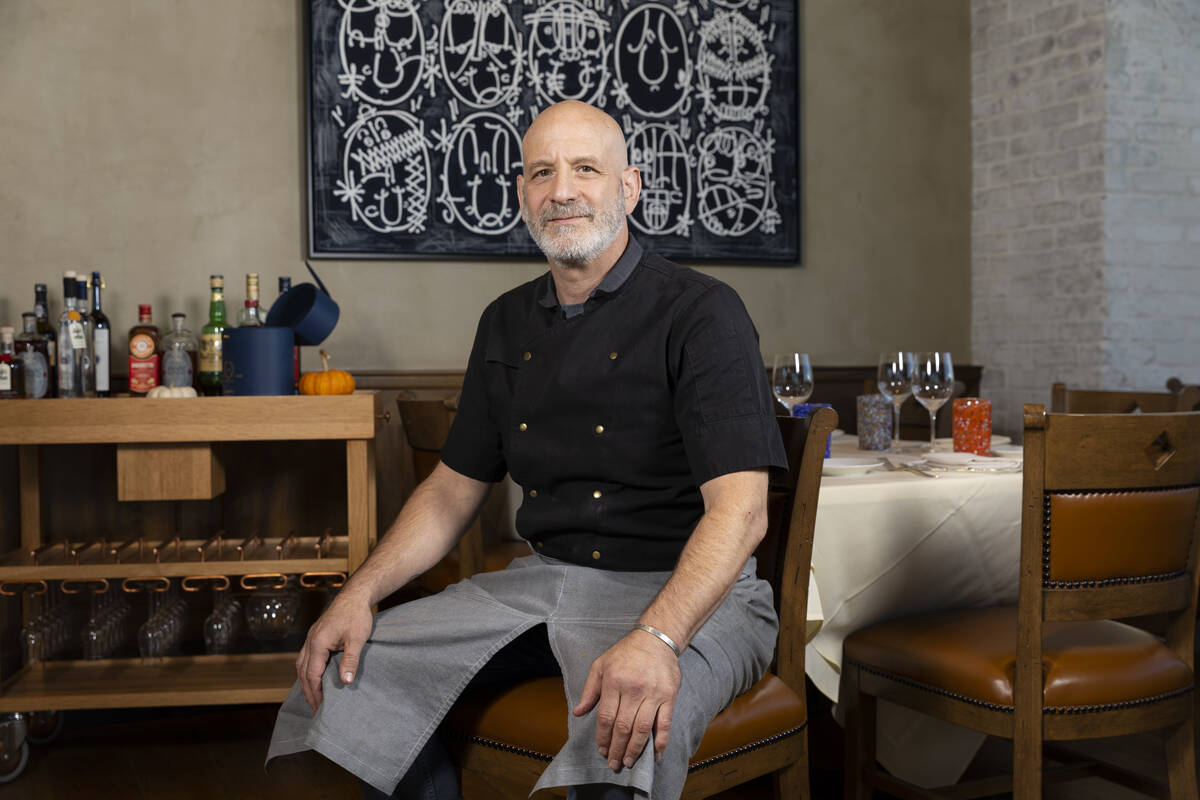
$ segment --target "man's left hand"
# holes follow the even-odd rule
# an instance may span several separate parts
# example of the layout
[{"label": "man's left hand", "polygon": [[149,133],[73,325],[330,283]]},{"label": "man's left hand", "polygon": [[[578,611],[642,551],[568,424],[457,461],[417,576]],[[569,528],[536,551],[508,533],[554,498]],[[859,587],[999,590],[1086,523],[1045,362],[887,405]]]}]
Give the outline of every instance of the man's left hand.
[{"label": "man's left hand", "polygon": [[572,712],[580,717],[596,707],[596,741],[600,754],[608,758],[610,768],[632,767],[653,734],[656,760],[661,758],[667,746],[673,711],[681,680],[677,658],[667,646],[650,635],[635,630],[617,642],[592,663],[579,703]]}]

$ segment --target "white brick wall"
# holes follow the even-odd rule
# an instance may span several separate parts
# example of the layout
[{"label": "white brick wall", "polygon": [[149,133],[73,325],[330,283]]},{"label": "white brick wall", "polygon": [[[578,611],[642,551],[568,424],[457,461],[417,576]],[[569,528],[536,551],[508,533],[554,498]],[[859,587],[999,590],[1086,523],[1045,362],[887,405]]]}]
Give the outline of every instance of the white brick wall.
[{"label": "white brick wall", "polygon": [[1019,432],[1023,402],[1049,402],[1050,385],[1057,380],[1082,388],[1161,389],[1169,375],[1200,382],[1200,3],[1195,0],[972,0],[974,202],[972,264],[972,357],[985,367],[983,392],[993,399],[997,431]]}]

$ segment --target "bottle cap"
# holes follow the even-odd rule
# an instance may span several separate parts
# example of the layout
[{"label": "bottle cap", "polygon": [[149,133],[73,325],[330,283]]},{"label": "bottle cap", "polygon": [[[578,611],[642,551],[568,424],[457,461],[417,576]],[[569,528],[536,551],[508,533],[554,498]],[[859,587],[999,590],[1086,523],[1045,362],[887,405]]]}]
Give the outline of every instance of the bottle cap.
[{"label": "bottle cap", "polygon": [[214,288],[223,287],[223,275],[218,274],[210,275],[210,286]]},{"label": "bottle cap", "polygon": [[291,280],[290,276],[280,276],[278,279],[278,284],[279,292],[283,293],[291,288]]},{"label": "bottle cap", "polygon": [[47,289],[47,285],[44,283],[36,283],[34,289],[35,287],[35,294],[42,294],[46,293]]},{"label": "bottle cap", "polygon": [[36,320],[36,312],[23,312],[21,316],[23,320],[27,319],[32,319]]},{"label": "bottle cap", "polygon": [[171,315],[173,319],[179,318],[177,319],[184,319],[186,316],[186,314],[181,312],[176,312]]},{"label": "bottle cap", "polygon": [[77,277],[77,273],[73,270],[68,270],[63,273],[65,278],[69,277],[73,279]]},{"label": "bottle cap", "polygon": [[13,343],[14,329],[9,326],[0,327],[0,341],[7,343]]},{"label": "bottle cap", "polygon": [[139,321],[145,321],[150,319],[152,315],[151,309],[152,305],[150,304],[138,304],[139,314]]},{"label": "bottle cap", "polygon": [[65,273],[63,279],[63,293],[65,298],[73,299],[77,297],[76,279],[73,273]]}]

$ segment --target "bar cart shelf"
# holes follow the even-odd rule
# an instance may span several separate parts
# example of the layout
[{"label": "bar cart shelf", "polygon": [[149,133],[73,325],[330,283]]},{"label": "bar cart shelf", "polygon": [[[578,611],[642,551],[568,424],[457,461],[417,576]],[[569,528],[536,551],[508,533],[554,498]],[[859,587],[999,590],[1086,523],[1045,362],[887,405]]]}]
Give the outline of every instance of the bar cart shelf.
[{"label": "bar cart shelf", "polygon": [[[204,576],[249,577],[258,574],[349,574],[363,562],[376,537],[374,438],[383,419],[375,391],[358,391],[350,395],[258,397],[124,398],[18,401],[0,403],[0,444],[19,448],[20,548],[0,555],[0,593],[12,596],[47,581],[83,584],[99,581],[128,582]],[[344,440],[347,514],[344,531],[271,538],[177,539],[168,534],[131,540],[115,532],[98,540],[50,539],[43,530],[39,448],[48,444],[116,444],[119,494],[130,500],[211,498],[225,490],[223,468],[211,449],[212,443],[298,441],[303,440]],[[285,697],[295,678],[294,652],[166,657],[152,661],[140,659],[70,660],[27,663],[0,684],[0,713],[102,708],[278,702]],[[178,469],[159,470],[165,462]],[[338,469],[335,464],[313,468]]]}]

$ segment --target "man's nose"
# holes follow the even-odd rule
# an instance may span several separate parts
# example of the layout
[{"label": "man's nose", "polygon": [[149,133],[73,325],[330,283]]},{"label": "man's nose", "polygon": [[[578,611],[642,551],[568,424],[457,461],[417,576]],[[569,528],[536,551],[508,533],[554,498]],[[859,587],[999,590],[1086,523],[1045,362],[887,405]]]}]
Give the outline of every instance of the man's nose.
[{"label": "man's nose", "polygon": [[550,190],[550,199],[559,203],[565,203],[573,201],[576,197],[577,193],[573,176],[569,170],[559,170],[555,173]]}]

